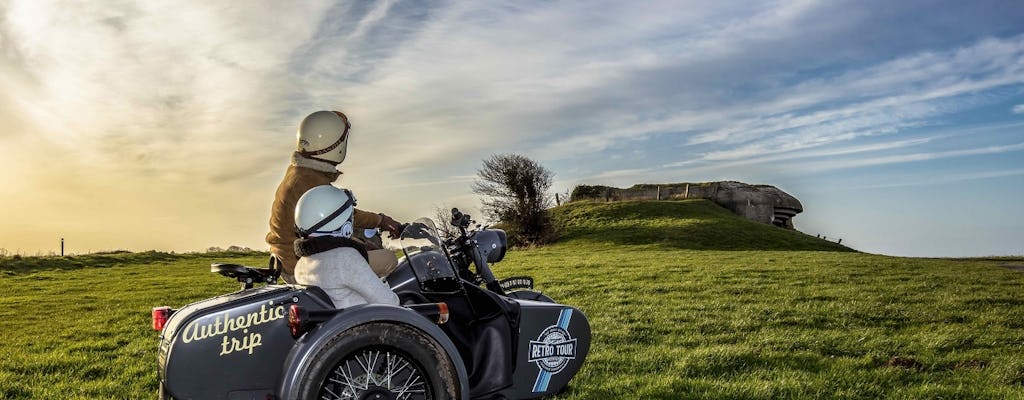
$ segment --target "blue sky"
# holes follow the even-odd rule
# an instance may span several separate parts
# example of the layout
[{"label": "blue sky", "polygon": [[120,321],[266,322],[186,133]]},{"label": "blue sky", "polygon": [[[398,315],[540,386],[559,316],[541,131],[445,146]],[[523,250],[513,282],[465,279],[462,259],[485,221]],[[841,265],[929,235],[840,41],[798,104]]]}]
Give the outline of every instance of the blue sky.
[{"label": "blue sky", "polygon": [[286,165],[298,120],[317,109],[342,109],[353,119],[354,131],[341,185],[355,189],[363,207],[407,220],[431,213],[436,205],[476,208],[480,201],[468,190],[481,160],[493,153],[517,152],[538,160],[556,173],[555,189],[565,193],[578,183],[623,186],[642,183],[730,180],[776,185],[802,200],[806,211],[794,220],[800,231],[837,238],[861,251],[912,256],[1024,255],[1024,16],[1024,3],[1013,1],[805,1],[775,2],[306,2],[284,5],[274,2],[108,2],[0,1],[0,180],[1,249],[49,252],[62,234],[81,252],[119,248],[181,250],[236,244],[262,249],[270,199]]}]

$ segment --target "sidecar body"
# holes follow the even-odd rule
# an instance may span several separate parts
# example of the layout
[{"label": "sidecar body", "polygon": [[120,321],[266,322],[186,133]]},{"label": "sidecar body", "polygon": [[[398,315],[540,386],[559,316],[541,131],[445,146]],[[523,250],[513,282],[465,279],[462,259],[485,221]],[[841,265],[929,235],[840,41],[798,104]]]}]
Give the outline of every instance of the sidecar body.
[{"label": "sidecar body", "polygon": [[[190,304],[173,313],[163,328],[158,353],[158,370],[163,398],[184,399],[268,399],[299,398],[285,394],[310,367],[304,364],[315,351],[324,337],[332,337],[352,327],[372,323],[410,327],[423,332],[433,338],[449,358],[457,361],[460,355],[437,325],[421,315],[406,308],[383,305],[362,305],[347,309],[297,338],[293,338],[288,319],[291,306],[296,305],[308,310],[334,310],[328,297],[319,288],[287,285],[268,285],[225,295]],[[459,363],[454,363],[454,372],[460,382],[467,382],[465,368]],[[458,393],[468,393],[468,388],[460,388]]]}]

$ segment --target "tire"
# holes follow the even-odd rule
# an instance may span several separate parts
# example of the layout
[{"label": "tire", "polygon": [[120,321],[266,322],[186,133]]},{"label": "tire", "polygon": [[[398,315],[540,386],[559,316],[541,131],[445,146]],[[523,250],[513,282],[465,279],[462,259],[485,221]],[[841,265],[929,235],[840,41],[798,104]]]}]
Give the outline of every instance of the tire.
[{"label": "tire", "polygon": [[167,392],[165,388],[164,387],[164,383],[162,379],[161,379],[159,383],[158,396],[158,400],[174,400]]},{"label": "tire", "polygon": [[437,400],[461,398],[460,385],[455,367],[441,345],[428,335],[417,329],[396,323],[367,323],[336,334],[313,357],[309,368],[298,389],[299,399],[362,399]]},{"label": "tire", "polygon": [[523,290],[519,290],[507,293],[507,297],[515,299],[536,301],[548,303],[555,303],[555,301],[549,297],[539,292],[532,290],[525,289]]}]

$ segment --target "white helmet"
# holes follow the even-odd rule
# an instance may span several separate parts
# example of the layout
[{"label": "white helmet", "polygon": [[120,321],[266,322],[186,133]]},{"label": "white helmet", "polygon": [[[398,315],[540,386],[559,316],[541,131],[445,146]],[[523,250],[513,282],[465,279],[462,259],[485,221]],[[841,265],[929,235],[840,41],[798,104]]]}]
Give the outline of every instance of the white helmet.
[{"label": "white helmet", "polygon": [[298,234],[302,237],[313,235],[328,235],[350,237],[353,231],[352,221],[356,200],[353,194],[347,189],[340,189],[331,185],[322,185],[313,188],[304,193],[298,201],[295,210],[296,227]]},{"label": "white helmet", "polygon": [[297,132],[297,150],[302,156],[338,165],[345,159],[347,148],[347,139],[350,127],[347,116],[340,112],[334,111],[318,111],[309,115],[301,122]]}]

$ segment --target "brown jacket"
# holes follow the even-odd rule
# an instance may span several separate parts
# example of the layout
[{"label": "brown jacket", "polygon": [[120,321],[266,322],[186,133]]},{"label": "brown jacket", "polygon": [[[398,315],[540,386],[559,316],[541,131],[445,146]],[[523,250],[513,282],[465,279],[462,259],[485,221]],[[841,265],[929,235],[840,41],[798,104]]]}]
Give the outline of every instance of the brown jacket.
[{"label": "brown jacket", "polygon": [[[270,231],[265,238],[271,249],[271,253],[277,256],[282,262],[284,272],[290,275],[294,273],[294,268],[298,258],[294,250],[294,243],[298,236],[296,232],[294,216],[297,201],[305,192],[314,187],[329,184],[335,181],[341,175],[332,164],[302,157],[295,153],[292,158],[292,162],[278,188],[272,205],[269,223]],[[378,214],[356,209],[353,219],[354,227],[358,229],[374,228],[379,226],[382,217]]]}]

